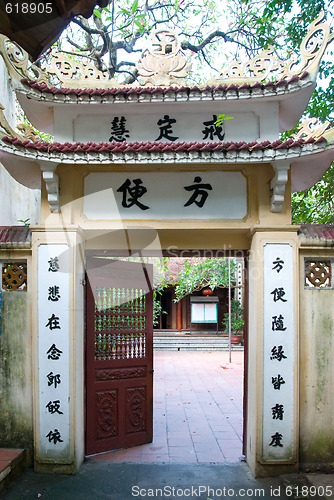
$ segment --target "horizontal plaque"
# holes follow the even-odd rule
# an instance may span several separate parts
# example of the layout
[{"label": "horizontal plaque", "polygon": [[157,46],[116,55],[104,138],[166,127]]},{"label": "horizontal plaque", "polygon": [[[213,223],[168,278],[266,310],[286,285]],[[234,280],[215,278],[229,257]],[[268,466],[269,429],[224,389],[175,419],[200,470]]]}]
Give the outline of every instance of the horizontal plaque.
[{"label": "horizontal plaque", "polygon": [[205,171],[198,172],[91,172],[84,179],[84,192],[82,212],[85,218],[92,221],[103,220],[157,220],[180,219],[206,219],[245,220],[249,214],[248,199],[248,179],[242,171],[233,171],[213,172]]}]

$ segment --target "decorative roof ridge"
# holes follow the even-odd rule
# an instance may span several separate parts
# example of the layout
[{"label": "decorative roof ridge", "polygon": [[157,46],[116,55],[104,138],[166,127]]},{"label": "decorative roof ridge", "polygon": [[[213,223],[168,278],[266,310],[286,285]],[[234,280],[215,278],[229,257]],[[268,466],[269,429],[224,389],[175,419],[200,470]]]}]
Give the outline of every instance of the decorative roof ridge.
[{"label": "decorative roof ridge", "polygon": [[25,225],[21,226],[17,225],[10,226],[0,226],[0,248],[31,248],[31,231],[30,227]]},{"label": "decorative roof ridge", "polygon": [[149,152],[158,151],[164,152],[173,151],[220,151],[225,152],[229,151],[260,150],[275,149],[273,150],[291,149],[305,145],[327,143],[326,139],[323,137],[313,141],[305,140],[301,138],[294,140],[293,139],[283,140],[279,139],[272,142],[268,141],[259,142],[255,141],[248,142],[242,141],[237,142],[231,141],[225,143],[219,142],[199,142],[195,141],[189,142],[161,142],[155,141],[137,142],[105,142],[101,141],[97,143],[90,141],[86,143],[78,142],[72,143],[68,142],[62,143],[56,142],[52,143],[37,140],[33,141],[27,140],[23,141],[16,137],[3,136],[2,141],[7,144],[43,152],[59,153],[102,152],[128,152],[145,151]]},{"label": "decorative roof ridge", "polygon": [[[296,232],[301,240],[303,246],[310,244],[310,241],[312,241],[311,245],[321,246],[326,242],[330,242],[330,246],[334,246],[334,224],[301,224],[299,230]],[[328,243],[326,243],[327,247]]]},{"label": "decorative roof ridge", "polygon": [[57,87],[53,85],[50,86],[43,82],[39,83],[38,81],[25,78],[20,79],[22,84],[42,93],[49,93],[55,95],[60,95],[93,96],[91,97],[100,96],[102,97],[107,96],[127,95],[160,94],[165,95],[169,92],[179,94],[186,93],[188,97],[192,93],[197,93],[202,94],[210,92],[214,93],[217,92],[240,91],[238,90],[252,92],[253,90],[257,91],[255,95],[257,96],[259,90],[264,91],[282,87],[287,87],[291,84],[301,81],[304,82],[310,74],[306,71],[299,75],[295,75],[289,78],[281,79],[276,81],[262,82],[245,82],[225,84],[218,83],[210,85],[179,87],[175,86],[161,87],[148,87],[128,85],[106,88],[85,88]]}]

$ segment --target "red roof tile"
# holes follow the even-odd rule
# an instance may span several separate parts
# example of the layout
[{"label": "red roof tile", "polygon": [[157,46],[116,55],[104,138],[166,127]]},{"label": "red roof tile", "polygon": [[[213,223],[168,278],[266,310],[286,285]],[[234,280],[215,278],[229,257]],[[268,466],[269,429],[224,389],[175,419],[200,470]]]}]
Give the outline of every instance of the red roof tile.
[{"label": "red roof tile", "polygon": [[34,80],[22,79],[21,82],[25,85],[41,92],[51,93],[54,95],[68,95],[73,94],[79,96],[98,96],[123,95],[125,96],[133,94],[161,94],[165,95],[171,92],[176,93],[185,93],[187,94],[196,93],[200,94],[210,92],[214,93],[218,91],[222,92],[243,90],[262,89],[274,89],[283,86],[287,86],[291,83],[305,79],[309,74],[305,72],[301,75],[295,75],[287,79],[281,79],[275,82],[258,82],[250,84],[246,82],[239,84],[234,83],[228,84],[220,84],[216,86],[205,86],[203,89],[197,86],[189,87],[175,87],[171,86],[167,88],[155,87],[121,87],[104,89],[92,88],[61,88],[53,86],[48,86],[44,83],[38,83]]},{"label": "red roof tile", "polygon": [[21,246],[30,246],[31,242],[31,229],[27,226],[0,226],[0,246],[10,247]]},{"label": "red roof tile", "polygon": [[[259,150],[272,149],[277,150],[285,148],[288,149],[298,146],[299,147],[306,143],[302,138],[295,141],[291,139],[285,141],[277,140],[272,143],[266,141],[259,143],[253,141],[248,143],[243,141],[237,142],[228,142],[224,143],[218,142],[175,142],[177,143],[151,142],[147,141],[146,143],[140,142],[108,142],[110,143],[101,142],[97,144],[92,142],[84,143],[80,142],[72,143],[59,143],[57,142],[53,143],[37,141],[22,141],[17,138],[13,138],[6,136],[1,141],[16,146],[35,150],[43,152],[60,153],[73,153],[88,152],[92,153],[107,152],[131,152],[144,151],[153,152],[164,151],[162,152],[173,151],[181,152],[188,151],[219,151],[224,152],[228,151],[255,150]],[[321,138],[314,142],[319,143],[326,142],[325,138]]]},{"label": "red roof tile", "polygon": [[310,239],[317,239],[334,240],[334,224],[303,224],[298,232],[298,235],[303,236]]}]

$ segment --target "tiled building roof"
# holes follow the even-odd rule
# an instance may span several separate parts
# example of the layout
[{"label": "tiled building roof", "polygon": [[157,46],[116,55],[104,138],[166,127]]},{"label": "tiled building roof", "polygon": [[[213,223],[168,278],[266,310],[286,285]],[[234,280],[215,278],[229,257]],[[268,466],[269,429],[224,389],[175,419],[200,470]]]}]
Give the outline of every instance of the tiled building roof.
[{"label": "tiled building roof", "polygon": [[6,249],[15,248],[31,248],[31,229],[27,226],[0,226],[0,248],[8,248]]},{"label": "tiled building roof", "polygon": [[121,86],[114,88],[71,88],[51,86],[25,78],[21,80],[22,84],[42,94],[44,99],[54,99],[65,102],[72,101],[92,100],[133,102],[140,101],[149,101],[153,102],[162,101],[220,100],[229,98],[260,97],[267,95],[281,95],[300,88],[304,85],[310,83],[308,72],[304,72],[301,76],[295,76],[277,81],[235,84],[235,83],[214,85],[202,87],[195,86],[191,87],[177,87],[173,86],[167,87],[141,87]]},{"label": "tiled building roof", "polygon": [[54,154],[62,154],[70,156],[74,154],[79,154],[84,155],[88,153],[93,154],[105,153],[108,154],[115,154],[120,153],[127,154],[131,153],[134,154],[143,152],[152,153],[179,153],[194,152],[201,153],[205,152],[220,153],[222,157],[229,152],[246,152],[250,153],[260,151],[270,150],[275,151],[286,150],[291,151],[302,148],[303,146],[326,145],[327,143],[326,139],[322,137],[316,140],[312,138],[307,140],[301,139],[296,140],[290,139],[284,141],[278,140],[273,142],[267,141],[259,143],[255,141],[247,143],[243,141],[239,142],[228,142],[224,143],[220,142],[170,142],[166,143],[162,142],[117,142],[115,141],[107,143],[104,142],[96,143],[91,142],[85,143],[78,142],[74,143],[53,143],[38,141],[33,142],[28,140],[22,141],[17,138],[5,136],[2,141],[17,148],[35,152]]},{"label": "tiled building roof", "polygon": [[298,235],[307,239],[320,240],[325,240],[334,242],[334,224],[303,224],[299,230]]}]

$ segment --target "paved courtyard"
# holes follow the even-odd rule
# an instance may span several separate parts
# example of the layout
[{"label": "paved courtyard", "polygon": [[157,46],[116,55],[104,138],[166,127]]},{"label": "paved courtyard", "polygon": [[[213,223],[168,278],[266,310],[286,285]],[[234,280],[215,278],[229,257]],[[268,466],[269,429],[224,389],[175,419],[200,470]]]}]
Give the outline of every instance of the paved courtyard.
[{"label": "paved courtyard", "polygon": [[154,462],[177,463],[234,463],[239,461],[242,454],[242,434],[243,418],[242,409],[243,387],[243,351],[232,351],[232,363],[228,364],[228,351],[154,351],[154,434],[152,443],[98,455],[88,460],[104,460],[114,462],[129,462],[150,463]]}]

